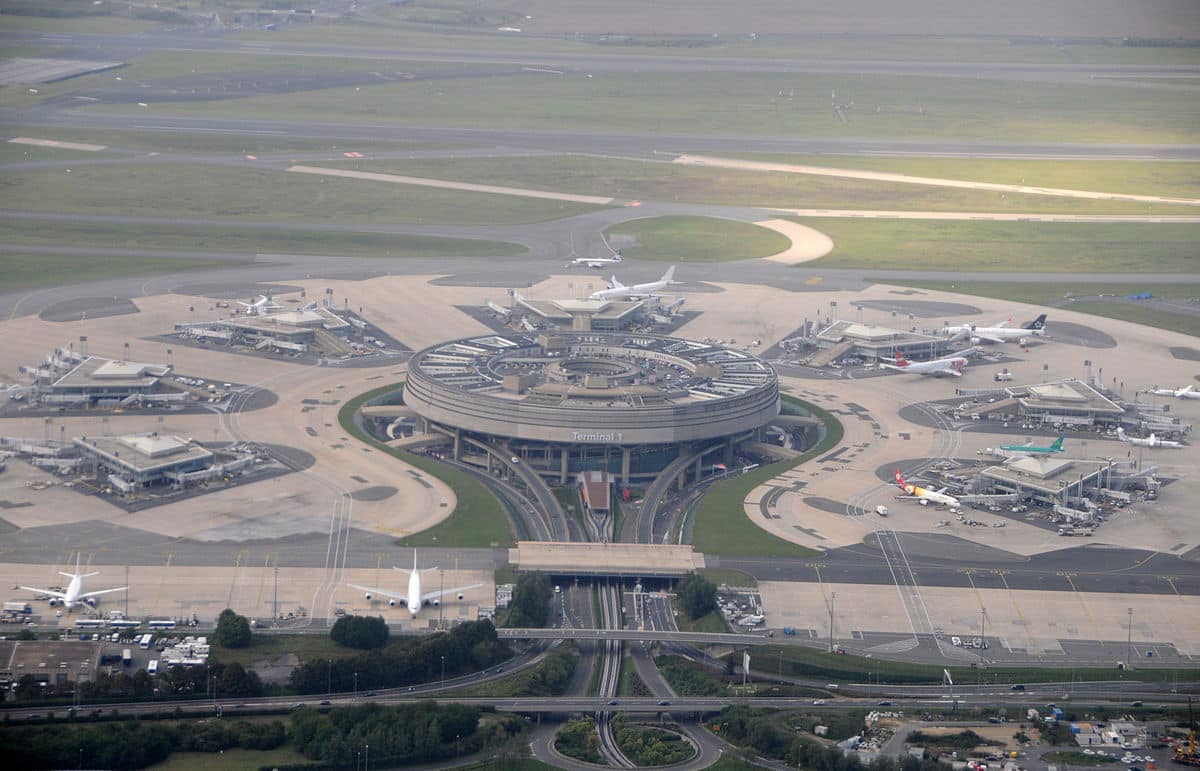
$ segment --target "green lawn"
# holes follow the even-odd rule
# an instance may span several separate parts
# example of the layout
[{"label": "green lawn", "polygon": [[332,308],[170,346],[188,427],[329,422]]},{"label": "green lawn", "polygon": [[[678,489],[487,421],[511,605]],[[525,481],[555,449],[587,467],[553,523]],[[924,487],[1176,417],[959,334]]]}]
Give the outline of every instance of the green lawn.
[{"label": "green lawn", "polygon": [[249,261],[159,258],[128,255],[102,257],[38,254],[0,253],[0,275],[5,276],[0,290],[5,292],[78,283],[143,274],[159,274],[220,268],[230,268],[246,265]]},{"label": "green lawn", "polygon": [[285,746],[277,749],[268,751],[248,750],[238,748],[225,750],[219,753],[187,752],[173,752],[166,761],[147,767],[152,771],[213,771],[218,768],[222,771],[259,771],[263,768],[269,768],[295,764],[305,764],[310,762],[305,756],[289,747]]},{"label": "green lawn", "polygon": [[804,264],[805,269],[839,268],[1017,272],[1060,272],[1064,273],[1125,272],[1195,273],[1196,269],[1196,244],[1200,239],[1200,224],[1160,223],[1072,223],[796,218],[800,222],[828,234],[835,243],[833,251],[824,258]]},{"label": "green lawn", "polygon": [[126,215],[132,212],[153,212],[154,216],[190,218],[214,217],[268,221],[295,221],[341,223],[471,224],[475,225],[541,222],[593,211],[601,207],[574,203],[299,174],[251,167],[249,161],[246,168],[213,165],[161,164],[127,166],[80,166],[67,173],[64,169],[12,171],[6,174],[6,199],[25,210],[100,215]]},{"label": "green lawn", "polygon": [[1086,754],[1081,751],[1055,751],[1042,754],[1041,759],[1050,764],[1059,764],[1063,766],[1097,766],[1117,762],[1116,758],[1105,755]]},{"label": "green lawn", "polygon": [[[581,155],[541,155],[524,157],[418,159],[398,161],[389,159],[353,161],[353,167],[375,172],[547,190],[629,199],[786,208],[894,209],[912,211],[962,211],[1062,213],[1145,213],[1147,205],[1129,202],[1098,201],[973,190],[762,171],[751,171]],[[1200,195],[1200,185],[1190,173],[1200,172],[1200,164],[1156,164],[1162,168],[1187,167],[1162,176],[1179,195]],[[1141,169],[1149,164],[1120,164],[1147,186],[1153,176]],[[1004,181],[1019,183],[1020,177],[1003,174],[1000,160],[984,168]],[[1114,169],[1104,178],[1114,191],[1125,192]],[[861,166],[853,165],[854,158],[844,158],[847,167],[871,169],[875,159],[863,157]],[[969,166],[960,170],[972,179],[985,172]],[[1175,206],[1161,210],[1189,214],[1197,210]],[[318,165],[345,169],[351,162],[338,161]],[[825,156],[805,156],[819,166]],[[1071,184],[1082,185],[1085,181],[1076,177]],[[915,166],[904,173],[922,173]],[[944,169],[941,176],[949,176],[953,169]],[[1186,187],[1185,179],[1198,189]]]},{"label": "green lawn", "polygon": [[704,568],[697,571],[704,578],[718,585],[725,584],[734,587],[757,587],[757,580],[752,576],[737,570],[722,568]]},{"label": "green lawn", "polygon": [[[165,115],[215,115],[293,120],[336,115],[341,121],[417,125],[450,125],[582,131],[623,131],[689,134],[723,134],[989,140],[1134,143],[1194,143],[1200,135],[1200,104],[1172,92],[1102,84],[1054,83],[915,76],[824,74],[811,77],[769,72],[656,72],[652,78],[640,73],[580,71],[555,75],[526,73],[510,76],[473,76],[432,81],[417,79],[351,88],[343,87],[306,91],[301,100],[294,94],[269,94],[207,102],[161,102],[147,108],[104,105],[103,110],[123,109],[158,118]],[[856,105],[845,125],[829,109],[831,91]],[[782,89],[790,98],[777,97]]]},{"label": "green lawn", "polygon": [[760,527],[745,514],[742,503],[752,489],[770,480],[784,471],[829,451],[841,441],[843,434],[842,426],[832,414],[794,398],[783,396],[785,402],[806,409],[826,423],[826,437],[820,444],[793,461],[770,464],[745,474],[713,485],[694,511],[692,541],[697,551],[707,554],[730,555],[751,555],[774,557],[810,557],[820,552],[780,539]]},{"label": "green lawn", "polygon": [[610,227],[605,232],[605,236],[631,236],[637,239],[637,245],[621,249],[625,255],[636,259],[683,263],[690,262],[721,262],[766,257],[784,250],[790,246],[790,240],[777,233],[755,225],[731,220],[684,216],[668,216],[635,220]]},{"label": "green lawn", "polygon": [[[1089,160],[1043,160],[976,158],[845,156],[819,154],[791,155],[736,153],[736,157],[762,161],[835,168],[886,172],[925,177],[1115,193],[1200,198],[1200,163],[1184,162],[1105,161]],[[1154,206],[1155,213],[1191,213],[1189,209]],[[1009,200],[1032,201],[1034,197],[1009,195]],[[1140,213],[1147,213],[1147,204],[1135,205]],[[819,178],[791,175],[792,179],[814,180]],[[916,191],[920,186],[905,185]]]},{"label": "green lawn", "polygon": [[415,235],[328,231],[239,227],[235,224],[217,227],[131,224],[116,222],[54,222],[0,218],[0,241],[10,245],[89,246],[101,244],[108,248],[126,248],[135,250],[158,249],[256,254],[296,254],[402,258],[469,256],[511,256],[526,253],[527,247],[507,242]]},{"label": "green lawn", "polygon": [[234,649],[212,646],[212,656],[214,660],[224,663],[237,662],[248,668],[255,660],[294,654],[302,661],[313,659],[349,658],[362,652],[354,649],[338,645],[329,636],[328,632],[324,631],[319,633],[307,634],[267,634],[259,632],[254,634],[252,645],[247,648]]},{"label": "green lawn", "polygon": [[[837,654],[799,645],[772,645],[759,648],[759,661],[770,662],[770,666],[763,665],[767,671],[775,671],[778,656],[782,655],[782,668],[785,675],[823,678],[833,682],[847,682],[864,683],[878,681],[885,683],[939,683],[943,681],[943,666],[929,665]],[[953,666],[948,668],[955,683],[965,690],[977,682],[1024,683],[1118,680],[1122,675],[1113,667],[1079,668],[1043,666],[1003,667],[990,666],[982,670]],[[1174,679],[1189,680],[1200,677],[1200,668],[1130,670],[1124,674],[1126,679],[1150,682],[1166,682]]]},{"label": "green lawn", "polygon": [[917,288],[1002,299],[1018,302],[1059,307],[1068,310],[1135,322],[1158,328],[1200,336],[1200,317],[1159,310],[1153,306],[1089,299],[1068,302],[1067,297],[1092,298],[1100,294],[1123,296],[1143,291],[1150,291],[1157,297],[1172,299],[1200,297],[1200,284],[1182,282],[1173,284],[1099,283],[1036,283],[995,281],[965,282],[942,282],[882,280],[874,279],[881,282]]},{"label": "green lawn", "polygon": [[398,545],[416,547],[435,546],[480,547],[506,546],[513,544],[513,533],[503,506],[481,483],[463,471],[427,458],[393,448],[369,438],[356,424],[354,417],[360,407],[369,400],[398,389],[403,385],[398,383],[379,387],[348,400],[339,411],[338,420],[344,430],[380,451],[391,455],[442,481],[451,488],[457,499],[457,504],[449,517],[433,527],[398,540]]},{"label": "green lawn", "polygon": [[685,612],[680,610],[676,618],[677,627],[682,631],[702,633],[728,633],[730,629],[724,618],[719,611],[714,610],[695,620],[690,619]]}]

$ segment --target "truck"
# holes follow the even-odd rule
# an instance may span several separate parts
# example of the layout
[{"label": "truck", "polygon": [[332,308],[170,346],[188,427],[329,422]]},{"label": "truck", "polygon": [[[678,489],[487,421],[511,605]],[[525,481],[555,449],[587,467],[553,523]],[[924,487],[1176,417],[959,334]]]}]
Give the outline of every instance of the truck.
[{"label": "truck", "polygon": [[796,628],[788,626],[783,628],[784,635],[789,636],[796,636]]},{"label": "truck", "polygon": [[994,378],[994,382],[1003,382],[1012,381],[1014,378],[1013,374],[1006,368],[999,372],[995,373]]},{"label": "truck", "polygon": [[877,505],[875,508],[875,513],[879,516],[884,517],[888,516],[888,508],[883,505]]},{"label": "truck", "polygon": [[3,607],[4,613],[11,613],[28,615],[32,613],[32,607],[29,603],[21,601],[5,601]]},{"label": "truck", "polygon": [[130,648],[124,648],[122,654],[122,664],[125,666],[131,666],[133,661],[132,652]]}]

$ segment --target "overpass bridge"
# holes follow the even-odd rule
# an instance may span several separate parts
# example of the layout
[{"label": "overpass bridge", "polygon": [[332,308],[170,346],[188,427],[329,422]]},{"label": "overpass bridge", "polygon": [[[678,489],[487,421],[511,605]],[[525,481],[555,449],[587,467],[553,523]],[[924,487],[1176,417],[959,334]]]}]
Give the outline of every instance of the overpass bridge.
[{"label": "overpass bridge", "polygon": [[506,639],[544,639],[557,640],[564,639],[651,641],[661,641],[700,644],[713,644],[739,646],[760,646],[779,642],[762,634],[708,633],[658,630],[561,628],[528,629],[516,628],[501,628],[496,631],[499,638]]}]

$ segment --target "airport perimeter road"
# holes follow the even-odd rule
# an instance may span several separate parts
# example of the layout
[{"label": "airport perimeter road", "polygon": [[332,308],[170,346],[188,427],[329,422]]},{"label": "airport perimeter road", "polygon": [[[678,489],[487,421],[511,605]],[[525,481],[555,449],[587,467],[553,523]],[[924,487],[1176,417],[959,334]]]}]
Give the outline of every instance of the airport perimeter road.
[{"label": "airport perimeter road", "polygon": [[766,645],[777,641],[760,635],[725,633],[700,633],[664,630],[613,629],[581,629],[573,628],[551,629],[534,629],[502,628],[497,630],[499,638],[516,639],[578,639],[652,641],[656,640],[700,644],[739,645]]}]

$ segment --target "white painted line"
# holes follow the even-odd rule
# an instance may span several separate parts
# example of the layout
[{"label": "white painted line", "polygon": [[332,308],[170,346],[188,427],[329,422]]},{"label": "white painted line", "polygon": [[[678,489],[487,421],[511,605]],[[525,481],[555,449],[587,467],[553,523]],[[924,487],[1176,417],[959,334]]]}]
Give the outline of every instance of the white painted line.
[{"label": "white painted line", "polygon": [[59,149],[66,149],[86,151],[92,152],[105,150],[107,146],[94,144],[78,143],[27,137],[17,137],[7,140],[11,143],[38,146]]}]

